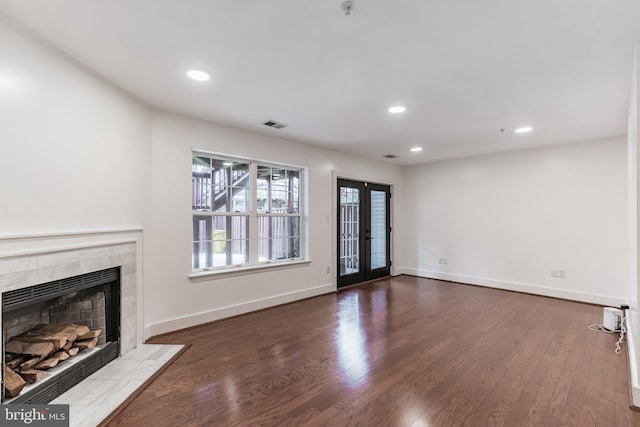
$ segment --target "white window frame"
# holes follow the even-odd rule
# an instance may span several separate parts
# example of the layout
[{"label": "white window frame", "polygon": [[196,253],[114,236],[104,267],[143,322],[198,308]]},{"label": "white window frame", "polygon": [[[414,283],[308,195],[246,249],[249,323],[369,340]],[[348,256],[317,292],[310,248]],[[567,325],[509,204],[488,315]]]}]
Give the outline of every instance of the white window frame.
[{"label": "white window frame", "polygon": [[[207,267],[195,269],[193,265],[194,250],[191,244],[192,260],[190,277],[194,279],[203,276],[235,274],[252,272],[266,268],[275,268],[309,263],[307,248],[308,229],[307,224],[307,182],[308,170],[304,167],[270,161],[235,156],[198,149],[194,149],[191,156],[201,156],[216,160],[244,162],[249,164],[250,193],[247,212],[240,213],[232,212],[220,212],[192,209],[192,223],[196,216],[248,216],[248,260],[246,264]],[[258,166],[263,166],[298,171],[299,175],[298,193],[299,203],[298,213],[257,213],[257,196]],[[299,256],[294,258],[259,261],[259,217],[299,217],[300,231]]]}]

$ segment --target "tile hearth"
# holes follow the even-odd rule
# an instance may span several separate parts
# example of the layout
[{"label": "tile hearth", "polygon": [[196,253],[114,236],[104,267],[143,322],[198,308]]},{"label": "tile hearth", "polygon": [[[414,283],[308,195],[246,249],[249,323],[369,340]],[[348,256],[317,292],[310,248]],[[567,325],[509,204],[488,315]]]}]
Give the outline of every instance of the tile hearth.
[{"label": "tile hearth", "polygon": [[70,404],[70,427],[95,427],[159,370],[169,362],[184,346],[178,345],[144,344],[111,362],[64,394],[55,399],[51,404]]}]

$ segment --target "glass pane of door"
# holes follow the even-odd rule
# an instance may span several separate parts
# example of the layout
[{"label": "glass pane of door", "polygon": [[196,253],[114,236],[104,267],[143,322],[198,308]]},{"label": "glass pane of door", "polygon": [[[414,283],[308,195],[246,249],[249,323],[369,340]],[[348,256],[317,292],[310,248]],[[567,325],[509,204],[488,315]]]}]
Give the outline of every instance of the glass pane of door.
[{"label": "glass pane of door", "polygon": [[370,190],[370,227],[371,251],[370,249],[371,270],[375,269],[382,268],[387,266],[387,244],[386,240],[387,234],[387,208],[386,204],[387,200],[387,193],[383,191]]},{"label": "glass pane of door", "polygon": [[340,204],[339,208],[340,212],[339,219],[340,223],[339,240],[339,272],[340,276],[352,274],[360,272],[360,221],[361,193],[359,188],[353,188],[344,186],[340,186]]}]

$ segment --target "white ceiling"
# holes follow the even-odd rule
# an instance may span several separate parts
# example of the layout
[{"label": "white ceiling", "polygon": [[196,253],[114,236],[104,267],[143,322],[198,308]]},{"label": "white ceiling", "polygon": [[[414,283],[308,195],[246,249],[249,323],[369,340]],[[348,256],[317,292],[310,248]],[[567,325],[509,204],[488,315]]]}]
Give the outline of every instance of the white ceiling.
[{"label": "white ceiling", "polygon": [[[398,164],[411,164],[447,158],[622,135],[626,132],[634,44],[640,41],[640,0],[357,0],[351,16],[344,15],[338,0],[0,0],[0,13],[82,63],[116,85],[153,106],[253,131]],[[192,67],[207,70],[214,76],[210,82],[199,83],[186,79],[183,74]],[[407,113],[391,116],[386,109],[393,104],[407,105]],[[260,124],[269,119],[290,125],[279,131]],[[515,136],[513,129],[523,125],[535,126],[533,133]],[[423,153],[409,153],[410,146],[424,146]],[[400,158],[388,161],[380,156],[392,153]]]}]

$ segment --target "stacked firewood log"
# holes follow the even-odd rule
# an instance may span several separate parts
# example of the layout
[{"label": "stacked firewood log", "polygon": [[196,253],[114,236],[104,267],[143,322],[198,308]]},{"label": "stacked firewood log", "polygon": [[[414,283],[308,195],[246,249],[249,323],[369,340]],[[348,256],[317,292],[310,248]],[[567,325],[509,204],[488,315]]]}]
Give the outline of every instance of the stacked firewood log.
[{"label": "stacked firewood log", "polygon": [[88,327],[71,323],[52,323],[48,324],[42,324],[21,335],[12,337],[5,345],[4,384],[5,397],[9,398],[17,396],[27,383],[31,384],[43,378],[47,374],[47,370],[54,367],[59,363],[75,355],[82,350],[93,348],[97,344],[101,329],[91,330]]}]

